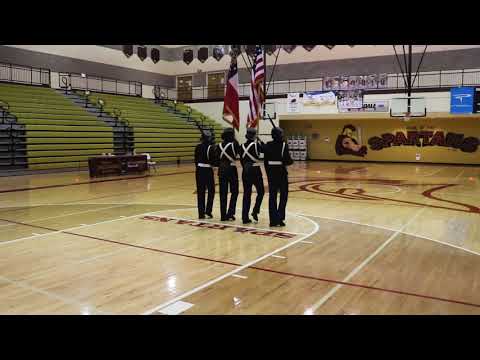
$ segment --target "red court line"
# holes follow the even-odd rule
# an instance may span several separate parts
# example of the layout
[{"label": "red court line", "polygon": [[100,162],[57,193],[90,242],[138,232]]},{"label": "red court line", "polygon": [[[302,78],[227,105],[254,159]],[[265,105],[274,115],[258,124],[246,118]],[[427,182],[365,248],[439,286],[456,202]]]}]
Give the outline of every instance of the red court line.
[{"label": "red court line", "polygon": [[[55,232],[59,232],[80,237],[88,238],[101,241],[135,248],[157,252],[164,253],[186,257],[201,260],[220,263],[230,265],[237,266],[241,266],[240,264],[219,260],[214,260],[207,258],[173,252],[144,246],[126,243],[108,239],[82,234],[80,234],[68,231],[60,230],[43,226],[30,224],[11,220],[4,220],[0,219],[0,220],[16,224],[47,230]],[[41,235],[46,235],[45,233]]]},{"label": "red court line", "polygon": [[[71,205],[89,205],[87,204],[74,204],[81,201],[94,200],[111,197],[131,194],[134,193],[138,193],[147,192],[151,190],[141,190],[139,191],[132,191],[112,194],[99,196],[76,201]],[[40,205],[30,206],[26,206],[19,208],[11,210],[9,208],[5,209],[6,208],[0,208],[0,212],[11,212],[29,209],[35,208],[47,205]],[[151,176],[149,175],[145,176],[135,178],[119,179],[96,181],[90,182],[93,183],[98,182],[113,181],[117,181],[135,179],[149,177]],[[167,173],[166,174],[154,175],[157,176],[167,176],[180,174],[193,173],[194,171],[189,172]],[[54,206],[69,203],[72,201],[65,201],[67,202],[62,202],[55,204],[49,204]],[[72,185],[76,185],[81,183],[76,183]],[[24,189],[27,191],[32,189]],[[70,186],[69,184],[64,186]],[[34,190],[39,188],[33,188]],[[129,203],[124,205],[130,205]],[[10,190],[4,191],[9,192]],[[0,193],[2,193],[1,189]],[[86,184],[88,183],[83,183]],[[133,205],[135,204],[130,204]]]},{"label": "red court line", "polygon": [[[150,175],[141,175],[143,176],[138,176],[126,178],[97,180],[72,183],[52,185],[48,185],[28,188],[10,189],[6,190],[0,190],[0,193],[18,192],[34,190],[48,189],[51,188],[66,187],[70,186],[90,184],[107,182],[120,181],[132,180],[150,177],[154,177]],[[167,173],[156,175],[154,176],[167,176],[181,174],[192,173],[195,171],[190,171],[186,172]]]},{"label": "red court line", "polygon": [[[410,296],[427,299],[476,307],[480,308],[480,304],[479,304],[433,296],[410,292],[371,286],[348,282],[313,276],[258,267],[254,265],[247,267],[256,270],[268,272],[289,276],[314,280],[324,282],[348,286],[380,291],[397,294]],[[200,260],[225,264],[235,266],[242,266],[242,264],[190,255],[160,249],[125,243],[118,241],[107,239],[86,235],[35,225],[8,220],[0,219],[0,220],[17,224],[59,232],[80,237],[88,238],[105,242],[151,251],[173,255]]]},{"label": "red court line", "polygon": [[350,282],[346,282],[324,278],[306,275],[287,272],[280,271],[266,268],[262,268],[254,266],[250,266],[250,268],[263,271],[285,275],[315,280],[325,282],[354,287],[365,288],[365,289],[381,291],[403,295],[405,295],[428,299],[431,299],[446,302],[476,307],[480,307],[480,304],[471,303],[457,300],[444,298],[421,294],[404,291],[371,286],[354,283]]}]

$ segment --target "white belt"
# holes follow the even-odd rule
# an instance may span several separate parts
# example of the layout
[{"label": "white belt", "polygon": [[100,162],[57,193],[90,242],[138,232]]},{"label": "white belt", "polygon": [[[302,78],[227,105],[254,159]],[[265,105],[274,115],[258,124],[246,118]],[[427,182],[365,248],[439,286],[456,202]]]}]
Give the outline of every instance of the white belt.
[{"label": "white belt", "polygon": [[236,163],[235,162],[231,162],[230,165],[231,166],[236,166]]},{"label": "white belt", "polygon": [[202,163],[198,163],[198,167],[209,168],[211,168],[211,165],[209,164]]},{"label": "white belt", "polygon": [[268,161],[268,165],[283,165],[282,161]]},{"label": "white belt", "polygon": [[253,163],[252,164],[253,167],[257,167],[260,166],[260,163],[255,163],[257,162]]}]

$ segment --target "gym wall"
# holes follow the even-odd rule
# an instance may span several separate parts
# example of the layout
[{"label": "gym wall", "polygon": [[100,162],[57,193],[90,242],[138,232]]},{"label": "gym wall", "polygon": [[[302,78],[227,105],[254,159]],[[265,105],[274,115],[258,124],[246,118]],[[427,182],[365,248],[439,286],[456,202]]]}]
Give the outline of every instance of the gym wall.
[{"label": "gym wall", "polygon": [[[427,112],[450,112],[450,92],[430,92],[428,93],[415,93],[415,96],[426,97]],[[222,118],[223,101],[216,102],[207,102],[189,103],[188,105],[197,110],[209,116],[225,127],[226,123]],[[277,99],[268,99],[267,102],[272,104],[270,108],[277,114],[276,125],[278,121],[286,118],[291,119],[311,119],[313,114],[303,114],[293,115],[287,112],[287,98],[281,98]],[[239,107],[240,113],[240,130],[238,139],[244,139],[247,118],[249,110],[248,100],[242,100]],[[394,94],[379,94],[365,95],[364,100],[366,102],[377,100],[388,100],[394,97],[399,97],[406,96],[402,93]],[[271,124],[267,121],[261,121],[259,134],[269,134],[271,129]],[[270,136],[264,136],[262,140],[269,140]]]},{"label": "gym wall", "polygon": [[[480,139],[480,115],[469,115],[431,114],[424,118],[412,118],[407,122],[397,118],[390,118],[388,114],[367,114],[363,113],[361,118],[352,114],[338,115],[334,118],[328,115],[313,116],[309,119],[293,120],[280,120],[280,126],[284,128],[287,136],[296,135],[306,135],[308,143],[308,158],[315,160],[403,162],[434,163],[480,164],[480,150],[478,146]],[[356,145],[351,139],[355,139]]]},{"label": "gym wall", "polygon": [[161,60],[155,65],[149,56],[143,62],[139,59],[134,48],[134,54],[128,59],[122,51],[98,45],[0,45],[0,62],[50,69],[53,72],[85,73],[92,76],[98,76],[127,81],[137,81],[149,85],[158,84],[167,87],[176,87],[175,77],[168,75],[166,69],[172,63]]}]

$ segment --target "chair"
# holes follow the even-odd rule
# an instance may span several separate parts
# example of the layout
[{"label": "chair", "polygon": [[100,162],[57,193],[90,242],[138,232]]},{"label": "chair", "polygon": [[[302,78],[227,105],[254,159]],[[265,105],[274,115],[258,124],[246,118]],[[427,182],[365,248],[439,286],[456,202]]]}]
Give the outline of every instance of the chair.
[{"label": "chair", "polygon": [[153,168],[156,174],[157,169],[156,168],[156,162],[151,160],[151,157],[149,153],[145,153],[141,155],[146,155],[147,157],[147,162],[149,173],[150,171],[150,170],[153,166]]}]

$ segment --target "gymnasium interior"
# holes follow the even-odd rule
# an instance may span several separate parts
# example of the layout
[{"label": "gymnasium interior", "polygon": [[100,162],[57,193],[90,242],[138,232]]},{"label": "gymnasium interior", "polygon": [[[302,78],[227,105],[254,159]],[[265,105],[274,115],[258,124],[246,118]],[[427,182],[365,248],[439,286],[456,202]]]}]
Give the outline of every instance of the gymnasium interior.
[{"label": "gymnasium interior", "polygon": [[[0,315],[480,315],[480,131],[480,45],[0,45]],[[235,140],[244,144],[256,89],[261,89],[263,96],[255,129],[261,142],[270,143],[272,128],[281,128],[293,162],[288,168],[288,200],[284,227],[270,227],[268,182],[263,162],[261,166],[266,190],[257,222],[242,224],[242,165],[237,161],[240,182],[235,221],[220,221],[218,171],[214,168],[216,189],[211,220],[198,217],[194,151],[206,129],[220,142],[223,130],[235,123],[225,115],[227,98],[239,107]],[[260,56],[265,70],[260,84],[252,81]]]}]

